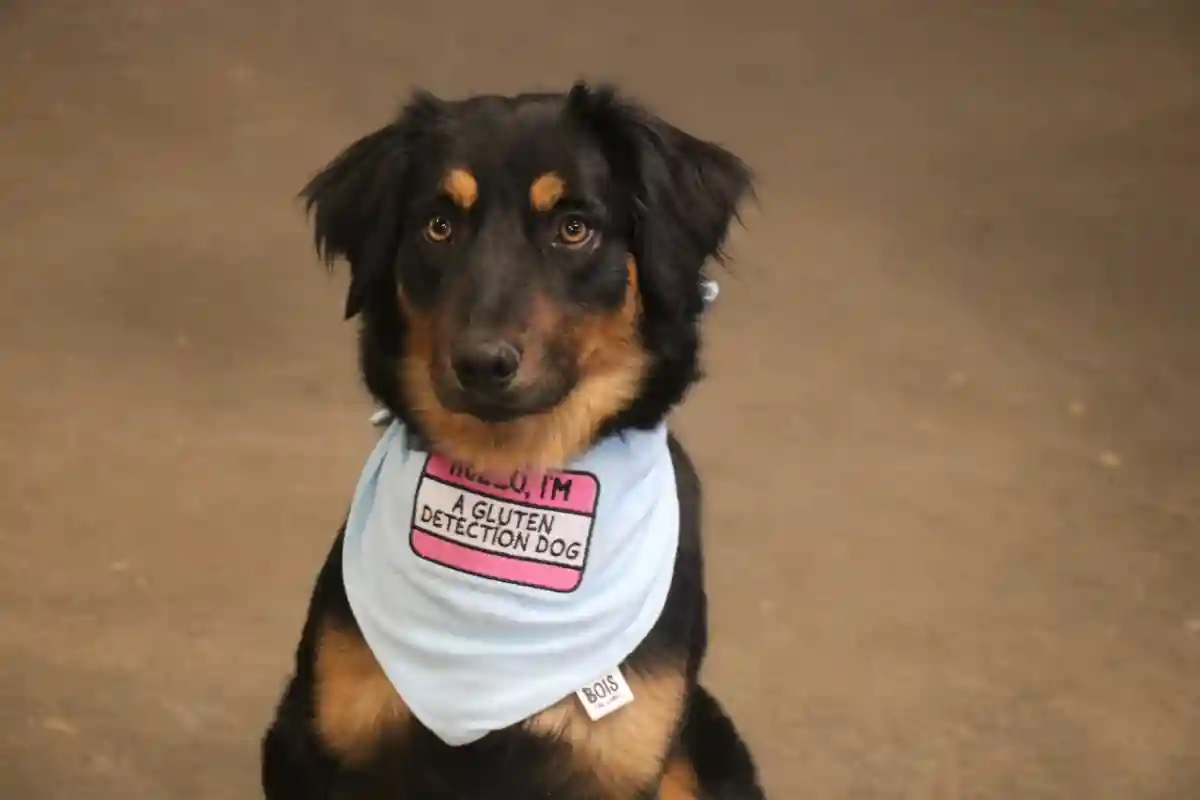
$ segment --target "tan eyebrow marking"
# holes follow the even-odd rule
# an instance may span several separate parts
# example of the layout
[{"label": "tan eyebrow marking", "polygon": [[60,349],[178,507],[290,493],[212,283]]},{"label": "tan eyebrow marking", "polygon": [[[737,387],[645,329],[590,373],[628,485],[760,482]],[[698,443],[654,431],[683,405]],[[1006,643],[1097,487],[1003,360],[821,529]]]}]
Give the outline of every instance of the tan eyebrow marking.
[{"label": "tan eyebrow marking", "polygon": [[456,168],[450,170],[446,175],[441,184],[442,189],[457,207],[463,210],[469,210],[478,198],[478,184],[472,173],[464,169]]},{"label": "tan eyebrow marking", "polygon": [[536,179],[530,186],[530,202],[534,209],[540,212],[544,212],[552,209],[564,195],[566,187],[565,181],[555,172],[547,172]]}]

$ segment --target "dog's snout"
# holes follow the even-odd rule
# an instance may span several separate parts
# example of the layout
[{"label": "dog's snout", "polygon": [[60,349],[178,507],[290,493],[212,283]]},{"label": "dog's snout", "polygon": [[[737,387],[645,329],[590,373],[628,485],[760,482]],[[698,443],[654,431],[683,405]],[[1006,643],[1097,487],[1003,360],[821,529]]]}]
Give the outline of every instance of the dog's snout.
[{"label": "dog's snout", "polygon": [[498,390],[507,387],[514,377],[520,364],[521,352],[517,345],[502,339],[477,339],[458,344],[452,355],[452,366],[463,388],[474,391]]}]

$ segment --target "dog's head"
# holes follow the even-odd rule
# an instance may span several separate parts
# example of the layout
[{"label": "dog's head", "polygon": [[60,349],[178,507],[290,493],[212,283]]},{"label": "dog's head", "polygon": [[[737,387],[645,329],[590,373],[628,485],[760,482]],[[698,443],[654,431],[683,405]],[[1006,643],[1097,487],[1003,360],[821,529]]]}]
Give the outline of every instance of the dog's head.
[{"label": "dog's head", "polygon": [[566,95],[483,96],[451,103],[418,93],[393,123],[352,144],[308,184],[303,193],[315,218],[316,242],[328,261],[344,256],[352,270],[345,315],[361,315],[361,364],[369,391],[438,451],[488,470],[555,467],[582,451],[602,432],[657,424],[697,378],[698,323],[703,308],[702,269],[719,251],[751,179],[744,164],[721,147],[694,138],[612,93],[578,84]]}]

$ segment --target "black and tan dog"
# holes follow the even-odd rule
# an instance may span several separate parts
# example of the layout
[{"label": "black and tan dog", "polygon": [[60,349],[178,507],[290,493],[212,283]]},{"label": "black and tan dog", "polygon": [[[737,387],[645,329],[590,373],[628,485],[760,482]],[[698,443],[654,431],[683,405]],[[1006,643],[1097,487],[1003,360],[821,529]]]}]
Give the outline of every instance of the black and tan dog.
[{"label": "black and tan dog", "polygon": [[[570,92],[444,101],[418,93],[393,123],[352,144],[309,183],[304,194],[315,219],[316,242],[328,261],[344,257],[352,270],[345,315],[361,319],[361,371],[370,393],[425,447],[486,473],[560,468],[607,436],[656,428],[699,376],[697,356],[705,263],[717,256],[751,182],[746,166],[723,148],[692,137],[610,91],[577,84]],[[665,605],[652,628],[621,666],[635,702],[594,722],[574,695],[471,743],[450,747],[418,720],[379,665],[350,608],[342,573],[342,533],[317,578],[292,677],[263,744],[262,784],[269,800],[356,798],[484,800],[682,798],[749,800],[762,797],[752,759],[729,719],[697,679],[708,641],[700,536],[700,486],[693,464],[673,437],[668,443],[678,499],[679,541]]]}]

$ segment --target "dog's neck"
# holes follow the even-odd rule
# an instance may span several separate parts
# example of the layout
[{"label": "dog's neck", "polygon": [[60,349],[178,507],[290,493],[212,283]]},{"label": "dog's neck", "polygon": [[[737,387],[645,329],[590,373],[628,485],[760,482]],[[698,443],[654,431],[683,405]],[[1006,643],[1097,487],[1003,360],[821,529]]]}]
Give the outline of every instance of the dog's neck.
[{"label": "dog's neck", "polygon": [[[395,420],[399,418],[404,424],[405,443],[411,450],[432,453],[443,452],[441,448],[426,435],[415,425],[399,417],[388,408],[384,407],[377,410],[369,418],[372,425],[378,428],[386,428]],[[572,459],[583,455],[605,439],[612,437],[621,437],[627,432],[628,428],[618,427],[602,426],[585,448],[579,454],[573,454]],[[549,470],[563,465],[554,465]]]}]

